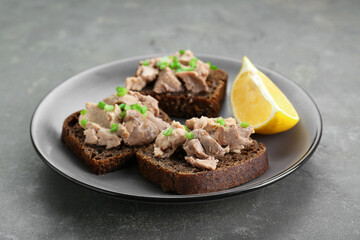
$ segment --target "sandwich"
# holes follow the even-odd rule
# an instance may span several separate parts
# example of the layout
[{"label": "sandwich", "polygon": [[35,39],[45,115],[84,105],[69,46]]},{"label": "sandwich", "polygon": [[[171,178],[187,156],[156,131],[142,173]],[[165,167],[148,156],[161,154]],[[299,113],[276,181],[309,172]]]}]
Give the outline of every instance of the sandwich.
[{"label": "sandwich", "polygon": [[215,117],[219,115],[226,92],[228,74],[209,62],[205,63],[196,57],[191,50],[181,50],[172,55],[140,61],[139,65],[134,76],[126,78],[126,88],[134,91],[138,91],[143,94],[152,96],[159,101],[159,107],[170,116],[186,118],[206,116],[211,117]]}]

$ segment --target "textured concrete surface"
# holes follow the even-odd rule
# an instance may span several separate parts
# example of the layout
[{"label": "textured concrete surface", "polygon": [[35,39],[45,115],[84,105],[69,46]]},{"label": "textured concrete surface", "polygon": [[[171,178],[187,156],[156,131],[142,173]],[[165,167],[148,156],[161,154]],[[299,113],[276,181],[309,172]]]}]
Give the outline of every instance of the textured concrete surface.
[{"label": "textured concrete surface", "polygon": [[[311,0],[298,2],[285,0],[239,1],[127,1],[90,1],[0,0],[0,107],[1,111],[0,132],[0,239],[114,239],[299,239],[360,239],[360,187],[359,135],[360,45],[360,1]],[[273,185],[249,194],[219,201],[195,205],[150,205],[113,199],[80,187],[61,177],[44,164],[33,149],[29,135],[29,124],[33,111],[42,98],[53,88],[74,74],[96,65],[130,56],[172,51],[189,47],[196,52],[240,58],[245,54],[259,64],[277,71],[291,78],[307,90],[317,103],[323,116],[324,130],[320,146],[309,162],[292,175]]]}]

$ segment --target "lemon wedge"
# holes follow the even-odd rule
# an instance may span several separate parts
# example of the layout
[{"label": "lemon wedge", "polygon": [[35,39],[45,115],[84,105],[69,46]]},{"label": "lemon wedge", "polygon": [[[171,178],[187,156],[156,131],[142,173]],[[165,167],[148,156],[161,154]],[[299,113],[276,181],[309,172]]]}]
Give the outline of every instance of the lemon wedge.
[{"label": "lemon wedge", "polygon": [[239,123],[246,122],[253,126],[256,133],[263,134],[273,134],[285,131],[295,126],[299,120],[299,117],[294,107],[284,94],[268,77],[256,68],[248,58],[244,55],[241,69],[234,81],[230,93],[230,102],[233,115]]}]

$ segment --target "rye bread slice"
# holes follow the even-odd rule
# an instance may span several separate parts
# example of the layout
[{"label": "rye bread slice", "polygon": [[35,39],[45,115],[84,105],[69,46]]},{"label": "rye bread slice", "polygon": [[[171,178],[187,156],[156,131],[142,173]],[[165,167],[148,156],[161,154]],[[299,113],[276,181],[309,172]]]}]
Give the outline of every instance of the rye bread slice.
[{"label": "rye bread slice", "polygon": [[159,107],[170,116],[186,118],[206,116],[209,117],[216,117],[220,114],[221,107],[225,97],[228,75],[225,71],[218,69],[216,70],[210,69],[209,75],[206,81],[210,91],[206,93],[197,93],[195,94],[188,91],[169,93],[155,93],[153,90],[154,84],[156,80],[146,86],[140,93],[144,95],[150,95],[159,101]]},{"label": "rye bread slice", "polygon": [[269,168],[266,147],[261,143],[254,141],[254,145],[242,150],[240,154],[234,153],[229,153],[220,159],[217,169],[213,171],[203,170],[193,167],[184,160],[186,153],[182,150],[176,152],[169,158],[163,159],[154,157],[153,150],[153,144],[141,149],[136,152],[138,168],[141,174],[147,179],[157,184],[161,185],[162,190],[166,192],[175,192],[179,194],[192,194],[213,192],[228,189],[250,181],[263,174]]},{"label": "rye bread slice", "polygon": [[[85,130],[78,124],[78,118],[81,112],[75,112],[66,118],[63,124],[61,139],[72,152],[80,159],[86,164],[90,171],[98,175],[106,174],[106,173],[114,171],[136,162],[135,155],[135,151],[142,147],[130,147],[123,144],[115,148],[107,149],[103,146],[93,145],[89,144],[85,144],[85,137],[83,131]],[[171,122],[170,118],[161,110],[159,115],[164,121]]]}]

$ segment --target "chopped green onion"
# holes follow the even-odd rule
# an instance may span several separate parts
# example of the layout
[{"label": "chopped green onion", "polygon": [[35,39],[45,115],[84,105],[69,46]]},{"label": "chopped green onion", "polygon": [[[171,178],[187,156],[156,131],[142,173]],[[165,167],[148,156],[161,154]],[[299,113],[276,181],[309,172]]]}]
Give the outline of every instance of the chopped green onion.
[{"label": "chopped green onion", "polygon": [[124,108],[126,104],[125,103],[121,103],[119,106],[120,109],[124,109]]},{"label": "chopped green onion", "polygon": [[137,104],[134,104],[130,106],[132,108],[130,109],[135,109],[145,116],[147,116],[147,113],[148,109],[145,105],[141,106],[139,103],[135,103]]},{"label": "chopped green onion", "polygon": [[157,67],[161,69],[161,70],[165,69],[168,65],[168,62],[163,62],[159,61],[157,64]]},{"label": "chopped green onion", "polygon": [[179,50],[180,55],[183,55],[185,52],[185,50]]},{"label": "chopped green onion", "polygon": [[218,67],[214,65],[211,64],[209,60],[207,63],[210,67],[210,69],[214,69],[214,70],[218,69]]},{"label": "chopped green onion", "polygon": [[[173,69],[179,68],[178,61],[177,63],[173,62],[172,61],[169,65],[170,68]],[[181,65],[180,66],[181,68]]]},{"label": "chopped green onion", "polygon": [[140,113],[141,111],[141,105],[140,107],[139,103],[134,104],[130,105],[130,109],[133,109],[131,110],[135,109],[139,111]]},{"label": "chopped green onion", "polygon": [[177,69],[181,68],[181,65],[179,61],[178,63],[178,57],[174,56],[173,59],[173,60],[174,61],[170,62],[169,67],[172,69]]},{"label": "chopped green onion", "polygon": [[125,105],[123,109],[124,111],[125,109],[125,111],[130,109],[130,105],[125,104]]},{"label": "chopped green onion", "polygon": [[166,56],[167,57],[162,57],[158,63],[157,61],[157,67],[158,67],[162,70],[164,69],[168,66],[170,58]]},{"label": "chopped green onion", "polygon": [[133,110],[135,109],[136,110],[145,116],[147,116],[147,114],[148,108],[144,105],[142,106],[138,103],[134,103],[136,104],[128,105],[124,105],[123,110],[125,111],[130,109]]},{"label": "chopped green onion", "polygon": [[225,120],[222,118],[217,118],[217,123],[218,123],[222,126],[226,125],[225,124]]},{"label": "chopped green onion", "polygon": [[167,136],[171,136],[172,134],[173,128],[169,128],[169,129],[163,131],[163,135]]},{"label": "chopped green onion", "polygon": [[126,112],[126,110],[124,110],[121,115],[121,119],[122,118],[125,116]]},{"label": "chopped green onion", "polygon": [[195,68],[196,68],[197,65],[196,64],[198,60],[198,58],[196,57],[194,57],[190,60],[189,65],[190,67]]},{"label": "chopped green onion", "polygon": [[196,69],[191,67],[189,68],[181,68],[176,70],[175,72],[177,73],[178,72],[189,71],[193,71]]},{"label": "chopped green onion", "polygon": [[86,119],[82,119],[81,121],[81,125],[84,127],[86,127],[88,120]]},{"label": "chopped green onion", "polygon": [[147,114],[148,109],[147,106],[146,107],[145,105],[141,107],[141,113],[146,116]]},{"label": "chopped green onion", "polygon": [[144,60],[142,64],[144,66],[149,66],[149,61],[148,60]]},{"label": "chopped green onion", "polygon": [[113,111],[114,110],[114,106],[113,105],[109,105],[107,103],[104,107],[104,110],[107,111]]},{"label": "chopped green onion", "polygon": [[118,125],[119,124],[115,123],[111,125],[110,132],[112,133],[117,131],[118,129]]},{"label": "chopped green onion", "polygon": [[103,109],[104,109],[104,108],[106,105],[106,103],[102,101],[99,101],[98,106],[98,108]]},{"label": "chopped green onion", "polygon": [[173,62],[172,61],[169,65],[170,68],[173,69],[175,68],[175,63]]},{"label": "chopped green onion", "polygon": [[127,94],[127,88],[123,87],[118,87],[116,88],[117,94],[117,96],[123,96]]},{"label": "chopped green onion", "polygon": [[138,103],[136,104],[135,105],[135,109],[141,113],[142,113],[142,109],[140,105]]},{"label": "chopped green onion", "polygon": [[141,107],[139,103],[136,103],[135,105],[135,109],[138,110],[140,110],[141,112]]},{"label": "chopped green onion", "polygon": [[246,128],[249,126],[249,123],[245,122],[242,122],[240,125],[241,127]]},{"label": "chopped green onion", "polygon": [[194,137],[194,133],[190,132],[186,132],[188,133],[185,133],[185,137],[189,139],[193,139]]},{"label": "chopped green onion", "polygon": [[88,111],[84,109],[83,110],[82,109],[80,113],[82,114],[80,115],[85,115],[87,112]]},{"label": "chopped green onion", "polygon": [[168,62],[161,62],[161,63],[159,67],[162,71],[164,69],[168,66]]},{"label": "chopped green onion", "polygon": [[183,125],[183,126],[187,132],[191,132],[190,131],[186,125]]}]

